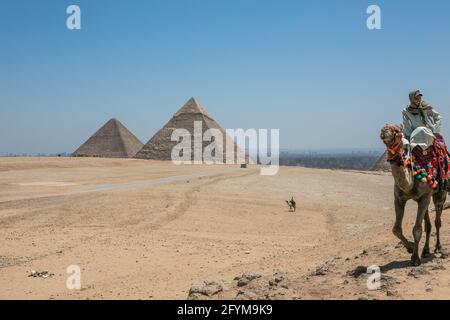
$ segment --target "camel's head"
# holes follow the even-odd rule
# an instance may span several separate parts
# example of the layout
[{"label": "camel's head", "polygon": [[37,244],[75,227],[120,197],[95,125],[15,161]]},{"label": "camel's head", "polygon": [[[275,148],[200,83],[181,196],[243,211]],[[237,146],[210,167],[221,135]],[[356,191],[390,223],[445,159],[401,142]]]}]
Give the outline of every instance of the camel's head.
[{"label": "camel's head", "polygon": [[380,137],[383,142],[386,146],[387,148],[391,148],[396,145],[397,145],[402,141],[403,135],[403,127],[398,125],[392,124],[386,124],[381,131]]}]

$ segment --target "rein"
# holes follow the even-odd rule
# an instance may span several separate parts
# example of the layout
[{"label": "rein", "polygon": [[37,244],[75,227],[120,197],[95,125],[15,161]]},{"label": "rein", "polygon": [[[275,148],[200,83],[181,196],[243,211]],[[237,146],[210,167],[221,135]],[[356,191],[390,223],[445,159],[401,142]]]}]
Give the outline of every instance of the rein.
[{"label": "rein", "polygon": [[403,141],[402,142],[403,134],[401,133],[397,133],[395,137],[394,141],[398,141],[397,140],[399,141],[388,147],[387,148],[388,151],[390,155],[390,157],[389,157],[391,161],[394,160],[400,159],[402,157],[402,153]]},{"label": "rein", "polygon": [[388,151],[393,155],[394,155],[398,153],[399,153],[400,146],[402,145],[402,141],[399,141],[398,143],[393,146],[388,148]]}]

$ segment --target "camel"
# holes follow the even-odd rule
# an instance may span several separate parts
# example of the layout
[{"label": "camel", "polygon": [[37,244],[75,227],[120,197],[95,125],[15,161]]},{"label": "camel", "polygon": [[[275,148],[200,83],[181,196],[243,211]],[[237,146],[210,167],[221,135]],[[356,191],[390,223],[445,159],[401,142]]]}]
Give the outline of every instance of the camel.
[{"label": "camel", "polygon": [[[447,197],[447,190],[433,190],[429,185],[414,178],[411,166],[399,166],[394,163],[391,166],[393,175],[395,182],[394,191],[396,220],[392,231],[395,236],[399,238],[410,254],[412,254],[411,260],[412,266],[418,266],[422,263],[419,254],[419,245],[423,231],[423,222],[425,222],[425,229],[426,235],[425,242],[421,257],[426,258],[430,256],[430,239],[432,226],[428,209],[432,199],[433,200],[436,214],[435,222],[436,232],[436,239],[435,254],[443,253],[443,249],[440,242],[441,217]],[[403,135],[403,127],[395,125],[387,125],[382,129],[380,137],[392,155],[397,155],[404,152],[402,141]],[[414,242],[408,241],[403,234],[402,225],[406,202],[411,199],[418,203],[417,215],[413,231]]]}]

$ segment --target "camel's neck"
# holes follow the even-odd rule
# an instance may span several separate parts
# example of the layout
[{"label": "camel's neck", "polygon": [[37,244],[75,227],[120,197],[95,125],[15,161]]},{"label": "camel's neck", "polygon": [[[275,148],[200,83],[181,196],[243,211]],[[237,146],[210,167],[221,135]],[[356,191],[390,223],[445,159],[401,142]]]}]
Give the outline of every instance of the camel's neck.
[{"label": "camel's neck", "polygon": [[410,168],[408,167],[400,167],[395,164],[391,165],[392,170],[392,174],[394,178],[395,182],[396,185],[403,191],[407,193],[411,192],[414,186],[414,178]]}]

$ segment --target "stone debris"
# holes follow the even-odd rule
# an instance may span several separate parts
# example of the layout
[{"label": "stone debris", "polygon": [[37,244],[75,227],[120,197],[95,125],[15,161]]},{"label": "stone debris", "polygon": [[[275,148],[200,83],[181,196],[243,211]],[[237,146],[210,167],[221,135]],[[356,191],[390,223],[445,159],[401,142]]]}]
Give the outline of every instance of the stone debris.
[{"label": "stone debris", "polygon": [[314,271],[309,274],[309,276],[323,276],[330,272],[334,269],[336,261],[328,261],[323,264],[317,267]]},{"label": "stone debris", "polygon": [[386,296],[391,297],[393,297],[397,295],[397,293],[393,291],[387,290],[386,292]]},{"label": "stone debris", "polygon": [[311,276],[323,276],[327,274],[329,270],[328,266],[327,265],[323,265],[318,267],[311,273]]},{"label": "stone debris", "polygon": [[249,291],[245,291],[239,290],[235,298],[235,299],[240,300],[258,300],[258,296],[256,293]]},{"label": "stone debris", "polygon": [[29,277],[40,278],[41,278],[45,279],[50,277],[54,275],[55,274],[50,273],[47,271],[43,271],[39,272],[39,271],[32,270],[29,275]]},{"label": "stone debris", "polygon": [[347,276],[350,276],[355,278],[359,278],[361,275],[366,274],[367,274],[367,267],[363,266],[359,266],[354,269],[355,270],[349,271],[347,272]]},{"label": "stone debris", "polygon": [[285,280],[285,276],[284,274],[280,272],[277,272],[273,274],[273,278],[270,280],[269,281],[269,285],[270,287],[274,287],[276,286],[284,280]]},{"label": "stone debris", "polygon": [[274,277],[274,281],[277,283],[279,283],[285,279],[285,278],[284,274],[280,272],[276,272],[273,276]]},{"label": "stone debris", "polygon": [[188,298],[193,300],[200,299],[207,297],[209,298],[215,295],[216,295],[224,290],[224,286],[222,282],[214,281],[206,281],[200,284],[196,284],[192,285],[189,291]]},{"label": "stone debris", "polygon": [[245,278],[240,278],[237,283],[237,286],[240,287],[246,286],[250,281],[249,279]]},{"label": "stone debris", "polygon": [[431,274],[422,266],[417,267],[411,268],[412,269],[408,272],[408,276],[414,277],[415,278],[419,278],[419,276],[423,275],[427,275]]},{"label": "stone debris", "polygon": [[237,286],[240,287],[246,286],[247,284],[256,279],[261,277],[261,275],[257,273],[253,272],[247,272],[239,276],[234,278],[235,281],[237,281]]},{"label": "stone debris", "polygon": [[432,266],[432,270],[446,270],[446,268],[440,260],[439,260]]},{"label": "stone debris", "polygon": [[396,294],[396,292],[391,290],[391,289],[394,285],[396,283],[396,279],[394,277],[386,275],[387,274],[382,274],[381,277],[381,288],[379,289],[385,290],[388,296],[389,296],[388,292],[391,294]]}]

